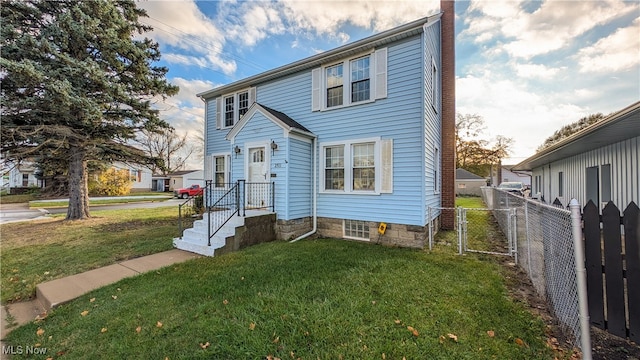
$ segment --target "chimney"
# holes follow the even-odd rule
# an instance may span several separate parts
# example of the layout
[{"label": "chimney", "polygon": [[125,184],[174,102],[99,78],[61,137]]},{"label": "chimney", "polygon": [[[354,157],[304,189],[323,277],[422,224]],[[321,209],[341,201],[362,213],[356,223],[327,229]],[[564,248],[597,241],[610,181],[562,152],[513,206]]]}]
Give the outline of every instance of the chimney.
[{"label": "chimney", "polygon": [[[455,208],[455,114],[456,110],[455,103],[455,4],[454,0],[441,0],[440,3],[442,15],[441,18],[441,51],[442,111],[442,117],[441,130],[442,136],[441,163],[442,167],[441,174],[442,178],[441,197],[441,206],[447,208]],[[455,229],[455,215],[453,211],[446,211],[442,213],[441,226],[444,229]]]}]

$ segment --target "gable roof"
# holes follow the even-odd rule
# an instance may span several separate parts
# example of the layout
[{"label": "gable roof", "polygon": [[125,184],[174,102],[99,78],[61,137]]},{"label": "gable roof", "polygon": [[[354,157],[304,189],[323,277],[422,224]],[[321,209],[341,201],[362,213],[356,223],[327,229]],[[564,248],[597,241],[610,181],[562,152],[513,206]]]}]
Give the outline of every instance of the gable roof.
[{"label": "gable roof", "polygon": [[295,62],[249,77],[238,81],[196,94],[196,96],[206,99],[214,98],[224,94],[232,92],[256,85],[260,83],[308,69],[320,67],[321,65],[335,61],[381,47],[393,42],[419,34],[423,32],[425,28],[438,21],[442,15],[442,12],[434,15],[425,17],[383,32],[368,37],[340,47],[317,54]]},{"label": "gable roof", "polygon": [[287,132],[293,132],[312,138],[316,136],[312,132],[285,114],[271,108],[262,105],[258,103],[253,103],[249,109],[227,134],[225,138],[227,140],[232,140],[253,117],[257,111]]},{"label": "gable roof", "polygon": [[470,172],[464,169],[460,168],[456,169],[456,180],[485,180],[485,178]]},{"label": "gable roof", "polygon": [[635,137],[640,136],[640,100],[619,111],[610,115],[599,121],[556,143],[528,158],[511,168],[512,171],[517,170],[531,170],[540,166],[572,156],[602,147],[614,143]]}]

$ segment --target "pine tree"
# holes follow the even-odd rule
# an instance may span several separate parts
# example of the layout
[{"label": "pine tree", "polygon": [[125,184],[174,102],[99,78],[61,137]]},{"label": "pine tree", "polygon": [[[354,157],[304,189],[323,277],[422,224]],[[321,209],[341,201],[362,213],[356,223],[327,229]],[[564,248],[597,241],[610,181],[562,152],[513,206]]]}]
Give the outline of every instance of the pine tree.
[{"label": "pine tree", "polygon": [[90,217],[88,204],[87,165],[89,161],[109,162],[119,160],[134,162],[155,161],[127,144],[142,130],[160,131],[169,127],[152,106],[152,102],[177,93],[178,88],[168,83],[165,78],[168,69],[151,65],[160,59],[159,45],[141,34],[152,29],[140,23],[138,19],[147,15],[130,0],[107,1],[103,0],[78,1],[74,0],[9,0],[2,2],[1,10],[2,15],[0,69],[2,103],[1,110],[1,150],[5,159],[13,161],[47,159],[67,166],[69,197],[68,219],[82,219]]}]

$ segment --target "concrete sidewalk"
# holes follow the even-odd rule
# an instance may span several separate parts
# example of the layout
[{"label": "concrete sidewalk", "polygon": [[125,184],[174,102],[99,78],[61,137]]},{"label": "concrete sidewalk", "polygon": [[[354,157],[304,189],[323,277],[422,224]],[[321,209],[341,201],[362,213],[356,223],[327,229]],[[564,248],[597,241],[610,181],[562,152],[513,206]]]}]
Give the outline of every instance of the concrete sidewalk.
[{"label": "concrete sidewalk", "polygon": [[26,302],[10,304],[2,307],[0,317],[0,339],[4,338],[8,331],[13,327],[27,323],[45,315],[48,310],[65,303],[93,290],[118,281],[124,278],[133,276],[177,263],[182,262],[200,257],[200,255],[176,249],[141,257],[63,278],[36,285],[36,299]]}]

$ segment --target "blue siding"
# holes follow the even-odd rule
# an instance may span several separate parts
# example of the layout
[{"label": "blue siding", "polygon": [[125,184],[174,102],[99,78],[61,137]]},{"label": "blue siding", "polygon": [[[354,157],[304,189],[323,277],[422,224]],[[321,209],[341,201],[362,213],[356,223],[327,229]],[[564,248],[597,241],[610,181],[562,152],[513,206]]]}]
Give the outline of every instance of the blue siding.
[{"label": "blue siding", "polygon": [[[423,34],[424,67],[423,82],[424,96],[423,100],[424,122],[424,175],[425,179],[424,186],[424,205],[425,223],[429,222],[428,215],[428,207],[441,207],[441,197],[440,193],[442,187],[437,185],[441,182],[441,169],[442,159],[435,159],[436,153],[435,149],[438,149],[438,154],[440,158],[442,153],[441,130],[441,102],[442,98],[441,73],[442,69],[441,62],[440,19],[426,28]],[[432,58],[435,63],[437,71],[436,74],[437,91],[436,104],[433,103],[433,97],[431,88],[432,70]],[[439,216],[439,211],[432,211],[432,217]],[[440,167],[437,171],[437,179],[435,166],[440,163]],[[440,192],[436,191],[439,187]]]},{"label": "blue siding", "polygon": [[290,149],[287,167],[288,171],[288,177],[287,181],[288,185],[288,197],[283,199],[283,201],[288,201],[288,214],[281,218],[285,220],[289,220],[312,216],[312,191],[313,183],[312,179],[313,175],[312,170],[313,165],[312,152],[312,143],[293,138],[289,138]]},{"label": "blue siding", "polygon": [[[269,173],[264,181],[266,182],[275,181],[276,209],[277,214],[286,214],[288,211],[288,204],[286,194],[286,167],[277,167],[273,164],[285,164],[286,156],[288,149],[287,142],[283,134],[283,129],[274,123],[259,112],[256,112],[252,118],[248,121],[243,129],[236,136],[233,146],[239,146],[242,150],[238,156],[232,155],[232,182],[241,179],[250,180],[246,179],[245,170],[245,158],[248,154],[248,143],[262,142],[266,146],[265,161],[267,164]],[[278,144],[278,149],[272,152],[269,145],[272,140]]]},{"label": "blue siding", "polygon": [[[418,225],[425,225],[426,207],[430,204],[440,205],[439,194],[433,194],[433,149],[440,144],[440,117],[427,114],[425,83],[425,54],[436,54],[439,63],[439,21],[422,36],[418,35],[388,45],[387,88],[388,97],[374,102],[324,111],[311,112],[311,70],[304,71],[282,78],[257,85],[256,102],[285,113],[318,136],[318,143],[376,137],[393,140],[393,192],[376,195],[318,193],[318,216],[325,217]],[[237,136],[235,142],[242,147],[242,154],[236,158],[232,155],[233,180],[244,177],[244,157],[246,150],[243,144],[248,141],[276,141],[280,146],[271,159],[271,171],[275,174],[278,218],[293,219],[311,215],[312,195],[311,144],[293,138],[285,139],[281,128],[257,112],[254,117]],[[231,145],[223,139],[228,130],[215,130],[215,99],[210,99],[207,106],[207,153],[229,151]],[[283,163],[287,159],[286,166],[275,167],[277,163]],[[318,175],[322,170],[322,164],[318,161]],[[429,72],[431,62],[429,55]]]},{"label": "blue siding", "polygon": [[210,99],[206,101],[206,117],[205,121],[206,139],[206,154],[230,152],[230,143],[224,139],[230,129],[224,129],[216,130],[216,99]]}]

